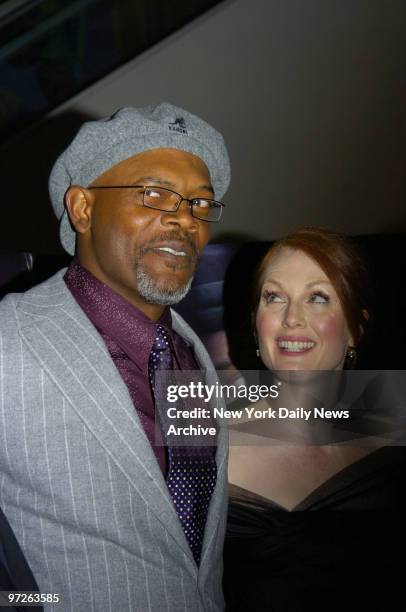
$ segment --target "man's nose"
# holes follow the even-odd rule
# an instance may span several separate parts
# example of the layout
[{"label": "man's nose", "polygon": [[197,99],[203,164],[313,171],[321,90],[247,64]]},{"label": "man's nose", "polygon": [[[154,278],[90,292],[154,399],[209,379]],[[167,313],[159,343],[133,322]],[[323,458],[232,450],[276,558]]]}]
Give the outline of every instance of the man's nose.
[{"label": "man's nose", "polygon": [[189,231],[196,231],[198,227],[198,220],[192,216],[192,211],[191,206],[188,199],[183,199],[177,211],[173,211],[167,212],[162,213],[162,222],[165,226],[166,224],[173,225],[177,225],[182,228]]},{"label": "man's nose", "polygon": [[287,327],[291,328],[300,327],[304,325],[304,314],[302,306],[298,303],[292,300],[293,301],[289,301],[284,312],[283,324]]}]

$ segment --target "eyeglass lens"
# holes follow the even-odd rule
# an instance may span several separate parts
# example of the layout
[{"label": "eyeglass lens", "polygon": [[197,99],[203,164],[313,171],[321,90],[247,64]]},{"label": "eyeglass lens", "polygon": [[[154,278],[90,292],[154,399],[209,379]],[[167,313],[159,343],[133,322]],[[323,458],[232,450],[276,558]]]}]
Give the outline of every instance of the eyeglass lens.
[{"label": "eyeglass lens", "polygon": [[[182,200],[181,196],[169,190],[162,188],[150,188],[146,187],[144,191],[144,205],[148,207],[166,211],[176,211]],[[218,203],[212,200],[201,198],[196,198],[191,200],[192,206],[192,213],[194,217],[208,221],[217,221],[220,219],[222,206]]]}]

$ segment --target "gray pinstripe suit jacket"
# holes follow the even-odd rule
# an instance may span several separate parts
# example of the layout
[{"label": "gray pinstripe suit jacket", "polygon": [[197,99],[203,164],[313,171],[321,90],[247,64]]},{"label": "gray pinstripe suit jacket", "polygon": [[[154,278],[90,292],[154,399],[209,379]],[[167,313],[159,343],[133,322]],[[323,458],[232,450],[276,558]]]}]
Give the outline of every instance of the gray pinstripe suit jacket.
[{"label": "gray pinstripe suit jacket", "polygon": [[[42,592],[60,593],[63,604],[45,606],[46,610],[83,612],[216,611],[224,609],[221,587],[223,537],[225,528],[227,434],[220,429],[217,453],[218,479],[209,510],[200,568],[196,566],[167,489],[166,484],[124,384],[101,338],[64,285],[63,270],[46,282],[23,294],[8,295],[0,304],[0,504],[12,527]],[[173,313],[174,329],[193,345],[196,357],[202,368],[213,368],[208,355],[195,334],[177,314]]]}]

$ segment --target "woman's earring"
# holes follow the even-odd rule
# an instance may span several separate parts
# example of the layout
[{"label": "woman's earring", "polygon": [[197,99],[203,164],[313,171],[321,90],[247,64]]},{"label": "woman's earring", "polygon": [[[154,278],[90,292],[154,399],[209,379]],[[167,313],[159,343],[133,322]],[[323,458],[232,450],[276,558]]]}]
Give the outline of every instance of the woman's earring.
[{"label": "woman's earring", "polygon": [[355,359],[357,354],[356,349],[355,347],[351,346],[349,346],[347,350],[346,357],[348,359],[353,360]]},{"label": "woman's earring", "polygon": [[259,357],[260,357],[260,350],[258,347],[256,350],[256,356]]}]

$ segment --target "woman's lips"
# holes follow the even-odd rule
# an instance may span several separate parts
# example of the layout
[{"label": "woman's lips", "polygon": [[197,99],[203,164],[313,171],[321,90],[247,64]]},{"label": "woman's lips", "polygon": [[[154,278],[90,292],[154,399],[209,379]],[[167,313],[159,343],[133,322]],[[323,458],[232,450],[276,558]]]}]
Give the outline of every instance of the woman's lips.
[{"label": "woman's lips", "polygon": [[316,344],[314,341],[307,337],[301,336],[285,336],[276,338],[276,342],[279,349],[283,354],[296,355],[300,355],[308,352],[313,349]]}]

